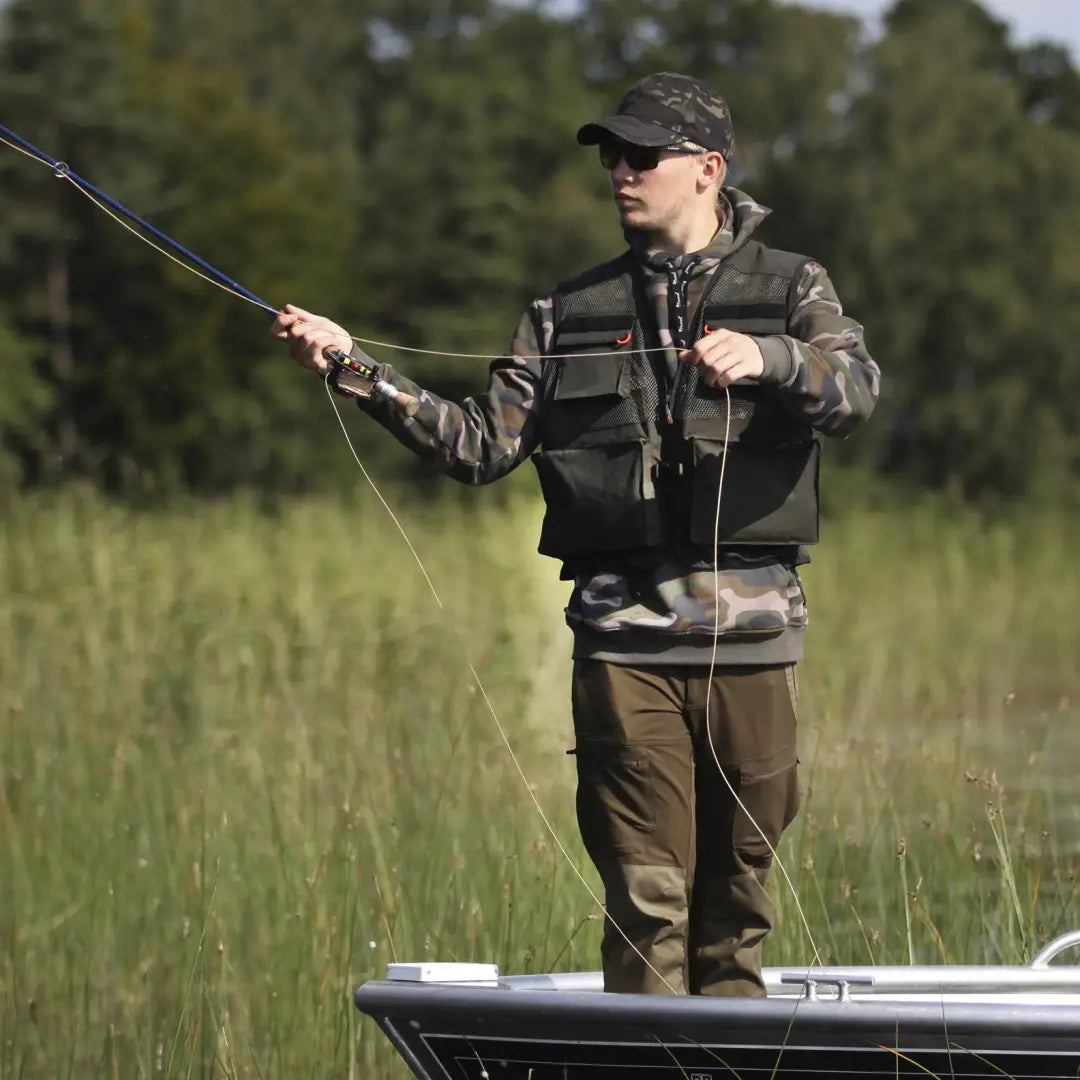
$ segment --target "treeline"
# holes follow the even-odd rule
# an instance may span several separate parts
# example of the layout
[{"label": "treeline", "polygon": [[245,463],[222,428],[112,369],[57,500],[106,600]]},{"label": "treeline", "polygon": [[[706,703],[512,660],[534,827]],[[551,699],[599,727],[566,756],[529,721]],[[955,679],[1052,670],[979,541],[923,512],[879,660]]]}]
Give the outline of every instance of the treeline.
[{"label": "treeline", "polygon": [[[566,274],[617,252],[622,241],[595,154],[574,144],[576,126],[611,106],[631,80],[651,70],[680,69],[707,79],[730,98],[739,144],[733,180],[776,210],[765,238],[822,259],[888,376],[878,418],[839,452],[866,465],[974,496],[1027,496],[1074,502],[1080,485],[1080,77],[1058,45],[1014,46],[1005,26],[973,0],[898,0],[874,43],[855,18],[764,0],[581,0],[573,7],[472,0],[12,0],[0,8],[0,120],[276,305],[291,301],[333,316],[362,336],[451,352],[492,353],[504,348],[522,305]],[[136,240],[50,170],[0,145],[0,489],[83,477],[116,491],[220,490],[243,484],[284,491],[322,482],[348,466],[321,386],[291,366],[267,334],[268,316],[195,278]],[[483,386],[485,362],[372,351],[451,395]]]}]

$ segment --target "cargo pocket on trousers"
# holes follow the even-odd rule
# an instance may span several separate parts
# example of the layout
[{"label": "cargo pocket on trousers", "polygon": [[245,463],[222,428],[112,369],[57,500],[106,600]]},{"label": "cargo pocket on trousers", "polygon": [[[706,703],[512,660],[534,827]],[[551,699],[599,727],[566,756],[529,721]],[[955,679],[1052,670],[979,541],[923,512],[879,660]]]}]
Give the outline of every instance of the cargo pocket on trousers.
[{"label": "cargo pocket on trousers", "polygon": [[640,748],[582,738],[577,745],[577,813],[580,831],[587,851],[595,863],[615,856],[641,855],[656,825],[651,767],[647,756]]},{"label": "cargo pocket on trousers", "polygon": [[783,832],[795,817],[799,806],[796,752],[791,748],[789,761],[774,761],[775,771],[764,770],[753,775],[741,775],[738,791],[742,806],[736,806],[732,834],[733,846],[739,857],[752,868],[763,869],[771,865],[773,858],[771,847],[774,851]]}]

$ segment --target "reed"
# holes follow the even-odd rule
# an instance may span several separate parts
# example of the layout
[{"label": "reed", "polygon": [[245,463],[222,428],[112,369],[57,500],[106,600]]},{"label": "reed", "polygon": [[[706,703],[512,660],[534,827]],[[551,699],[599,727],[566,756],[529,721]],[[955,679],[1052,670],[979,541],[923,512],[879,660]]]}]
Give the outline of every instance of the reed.
[{"label": "reed", "polygon": [[[524,787],[529,783],[576,864],[596,888],[576,835],[567,697],[568,642],[555,566],[533,554],[540,509],[519,485],[500,493],[404,491],[391,495],[443,600],[441,611],[392,525],[371,497],[294,499],[270,510],[245,497],[138,512],[77,491],[15,501],[0,529],[0,1077],[378,1077],[403,1075],[383,1037],[350,1007],[350,990],[397,958],[492,959],[511,972],[596,967],[599,924],[594,904],[547,833]],[[1023,961],[1043,938],[1075,924],[1075,850],[1067,813],[1044,793],[1071,750],[1062,733],[1075,725],[1078,688],[1069,628],[1078,588],[1067,571],[1077,529],[1057,517],[987,525],[973,515],[924,504],[900,512],[850,511],[827,522],[826,541],[806,574],[814,622],[802,675],[804,809],[780,850],[825,962]],[[767,961],[800,964],[813,955],[785,882],[772,881],[781,917]],[[527,774],[518,776],[488,705],[489,700]]]}]

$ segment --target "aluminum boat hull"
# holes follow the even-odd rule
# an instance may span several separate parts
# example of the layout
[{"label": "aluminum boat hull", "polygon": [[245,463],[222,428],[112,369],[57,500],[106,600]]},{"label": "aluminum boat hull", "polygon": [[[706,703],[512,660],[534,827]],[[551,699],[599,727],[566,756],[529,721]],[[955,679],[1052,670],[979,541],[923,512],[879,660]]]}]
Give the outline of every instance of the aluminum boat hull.
[{"label": "aluminum boat hull", "polygon": [[[377,1021],[418,1080],[712,1080],[759,1077],[943,1077],[1080,1078],[1080,967],[1049,964],[1042,953],[1027,967],[830,968],[810,972],[766,971],[767,998],[739,999],[606,994],[596,974],[494,977],[475,983],[388,979],[369,982],[355,991],[356,1006]],[[1080,943],[1080,935],[1067,935],[1056,950]]]}]

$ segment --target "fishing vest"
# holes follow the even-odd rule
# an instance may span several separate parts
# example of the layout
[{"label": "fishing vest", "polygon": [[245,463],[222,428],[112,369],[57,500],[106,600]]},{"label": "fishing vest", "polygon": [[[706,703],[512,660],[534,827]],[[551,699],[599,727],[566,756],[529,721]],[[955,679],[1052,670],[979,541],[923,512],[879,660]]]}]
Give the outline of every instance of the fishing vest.
[{"label": "fishing vest", "polygon": [[[813,428],[784,407],[774,389],[750,382],[732,384],[728,395],[704,382],[698,368],[682,365],[672,386],[663,354],[644,351],[660,346],[651,304],[645,296],[635,257],[629,252],[557,287],[553,295],[554,334],[548,359],[542,360],[542,407],[539,414],[541,452],[533,454],[546,506],[538,551],[566,561],[609,553],[647,553],[672,542],[692,543],[708,558],[716,534],[719,545],[805,545],[818,541],[818,478],[820,438]],[[786,334],[796,286],[807,258],[749,241],[714,270],[691,325],[690,342],[720,328],[758,336]]]}]

